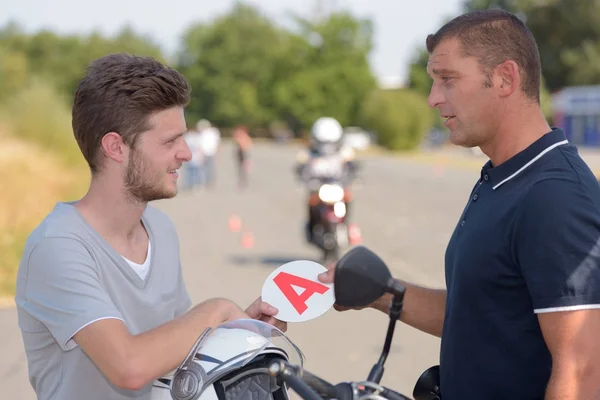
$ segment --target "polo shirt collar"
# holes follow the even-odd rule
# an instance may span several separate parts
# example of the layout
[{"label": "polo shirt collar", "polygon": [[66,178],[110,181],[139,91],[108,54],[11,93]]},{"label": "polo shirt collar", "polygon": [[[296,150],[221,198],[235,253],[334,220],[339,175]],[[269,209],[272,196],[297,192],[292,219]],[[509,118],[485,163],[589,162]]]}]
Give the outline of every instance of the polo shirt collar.
[{"label": "polo shirt collar", "polygon": [[558,128],[551,128],[553,129],[526,148],[508,160],[496,167],[493,167],[490,160],[482,167],[481,174],[481,180],[489,180],[492,184],[494,190],[518,175],[548,152],[557,147],[569,143],[562,129]]}]

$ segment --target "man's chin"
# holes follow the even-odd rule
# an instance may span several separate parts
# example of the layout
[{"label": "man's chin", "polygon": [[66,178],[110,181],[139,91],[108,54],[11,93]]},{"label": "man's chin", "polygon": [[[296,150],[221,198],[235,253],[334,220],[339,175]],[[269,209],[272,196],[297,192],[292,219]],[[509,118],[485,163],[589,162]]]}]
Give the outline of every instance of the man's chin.
[{"label": "man's chin", "polygon": [[477,146],[477,144],[472,142],[469,138],[456,132],[451,132],[449,135],[449,141],[451,144],[465,148],[472,148]]},{"label": "man's chin", "polygon": [[454,132],[450,132],[450,133],[448,138],[450,143],[454,145],[464,147],[468,147],[468,144],[464,137]]},{"label": "man's chin", "polygon": [[165,192],[161,194],[157,194],[154,196],[150,197],[148,197],[152,199],[147,201],[154,201],[170,199],[176,197],[177,193],[177,191],[173,191],[175,192]]},{"label": "man's chin", "polygon": [[177,189],[173,189],[175,190],[171,190],[157,191],[145,193],[141,196],[140,197],[142,201],[147,202],[162,200],[174,198],[177,194]]}]

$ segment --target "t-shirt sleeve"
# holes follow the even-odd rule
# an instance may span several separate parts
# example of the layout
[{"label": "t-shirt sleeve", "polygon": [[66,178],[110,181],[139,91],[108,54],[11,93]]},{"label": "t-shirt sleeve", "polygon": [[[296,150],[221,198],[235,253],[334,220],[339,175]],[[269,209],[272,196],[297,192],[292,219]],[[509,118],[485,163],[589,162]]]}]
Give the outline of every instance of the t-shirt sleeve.
[{"label": "t-shirt sleeve", "polygon": [[524,198],[517,213],[513,241],[514,253],[529,290],[535,313],[594,308],[600,308],[600,210],[580,183],[563,180],[553,179],[538,182]]},{"label": "t-shirt sleeve", "polygon": [[76,239],[64,238],[46,238],[36,245],[29,257],[24,298],[23,309],[46,326],[64,351],[77,347],[72,338],[79,330],[100,319],[113,318],[124,320],[121,314],[101,284],[93,258],[85,246]]}]

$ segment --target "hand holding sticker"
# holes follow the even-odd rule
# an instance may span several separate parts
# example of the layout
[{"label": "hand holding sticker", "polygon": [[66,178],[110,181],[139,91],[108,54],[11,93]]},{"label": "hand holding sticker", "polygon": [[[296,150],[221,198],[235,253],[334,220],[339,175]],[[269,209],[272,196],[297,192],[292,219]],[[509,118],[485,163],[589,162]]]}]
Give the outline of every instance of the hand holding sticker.
[{"label": "hand holding sticker", "polygon": [[280,312],[276,315],[277,319],[288,322],[301,322],[310,320],[318,317],[330,309],[335,301],[333,284],[324,284],[318,280],[318,274],[327,271],[325,267],[315,262],[303,260],[286,263],[271,273],[263,285],[262,294],[262,300],[277,308]]}]

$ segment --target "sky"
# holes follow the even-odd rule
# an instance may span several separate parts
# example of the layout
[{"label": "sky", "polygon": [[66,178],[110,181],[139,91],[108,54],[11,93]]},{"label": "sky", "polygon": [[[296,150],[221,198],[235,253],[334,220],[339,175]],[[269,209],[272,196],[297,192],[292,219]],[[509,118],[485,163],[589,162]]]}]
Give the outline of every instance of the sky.
[{"label": "sky", "polygon": [[[14,20],[29,32],[34,32],[42,28],[49,28],[58,33],[87,33],[95,29],[111,36],[126,24],[130,25],[136,32],[151,36],[169,55],[178,49],[181,36],[187,27],[196,22],[208,22],[229,10],[237,0],[104,0],[100,1],[78,0],[0,0],[0,26]],[[373,72],[383,84],[390,84],[405,81],[410,60],[415,48],[424,46],[425,37],[439,28],[446,19],[456,16],[460,11],[463,0],[415,0],[408,6],[410,0],[320,0],[324,9],[346,9],[358,17],[369,17],[374,23],[374,35],[375,48],[369,58]],[[318,0],[247,0],[243,2],[257,6],[264,13],[282,26],[291,26],[290,12],[306,16],[314,15]]]}]

